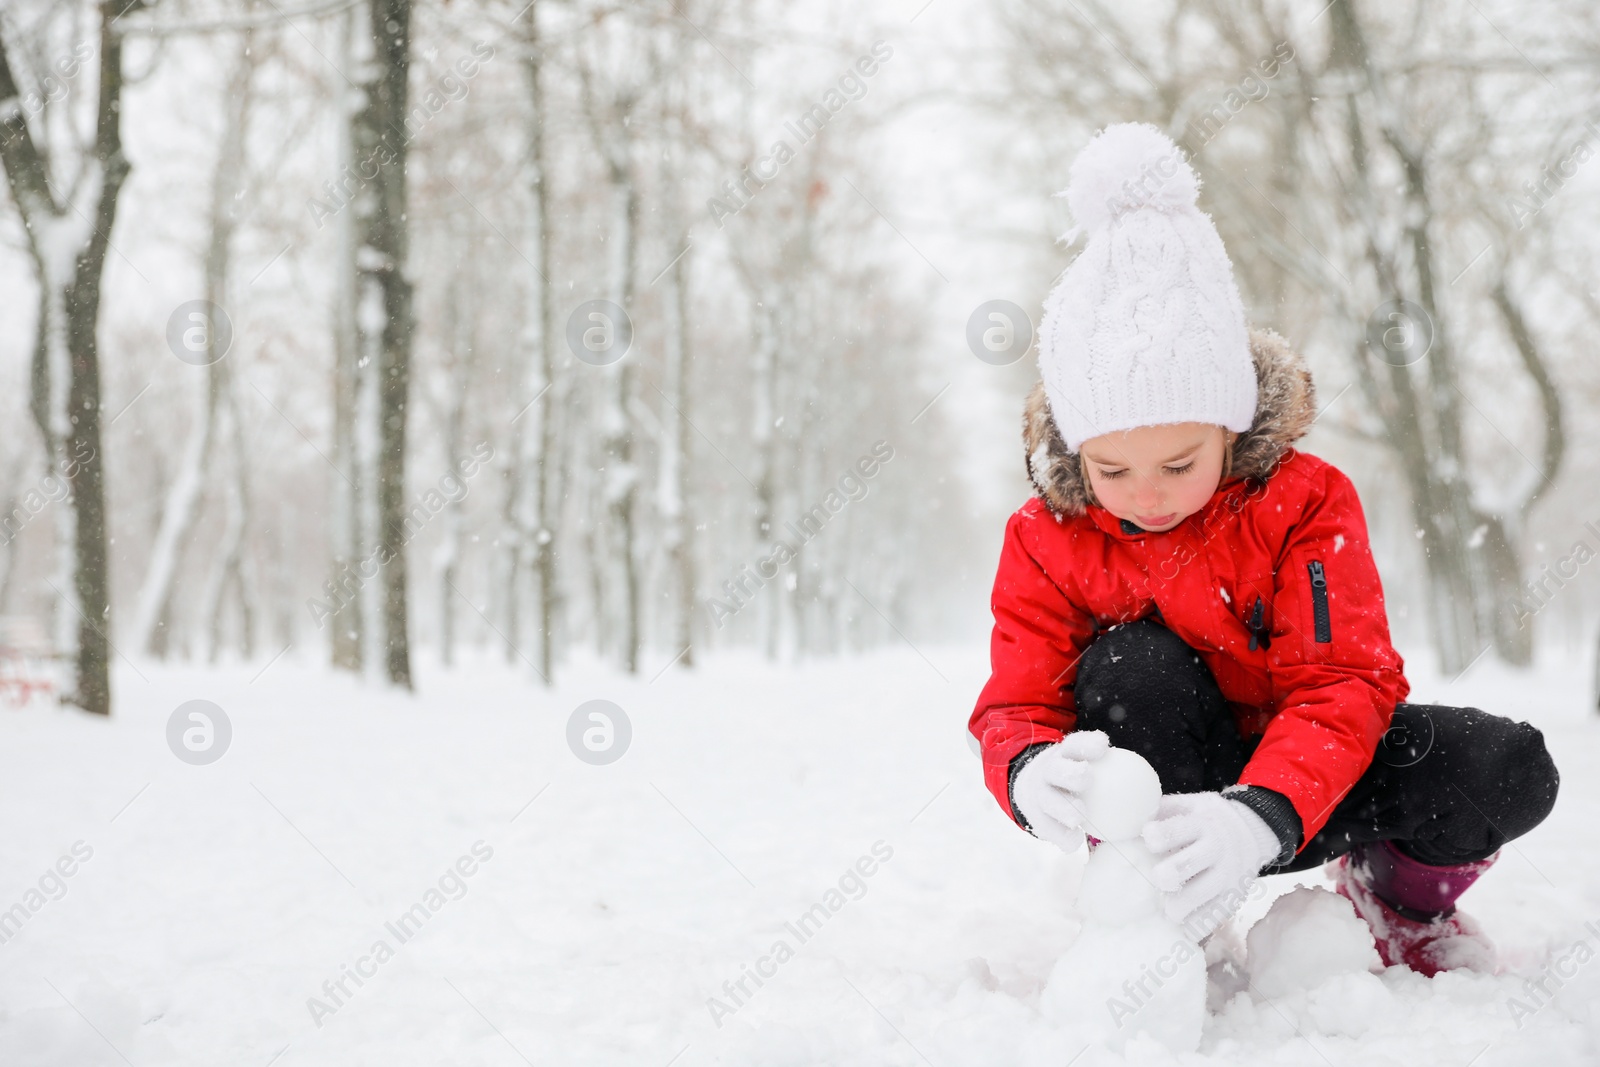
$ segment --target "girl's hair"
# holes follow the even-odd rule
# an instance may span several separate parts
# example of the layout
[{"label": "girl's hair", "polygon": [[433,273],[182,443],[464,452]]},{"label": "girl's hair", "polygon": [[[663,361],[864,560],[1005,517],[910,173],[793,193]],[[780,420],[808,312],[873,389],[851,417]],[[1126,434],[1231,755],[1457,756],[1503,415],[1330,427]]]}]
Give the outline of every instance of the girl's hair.
[{"label": "girl's hair", "polygon": [[1092,482],[1080,452],[1068,453],[1068,462],[1077,466],[1078,470],[1078,476],[1087,504],[1094,506],[1101,506],[1093,491]]}]

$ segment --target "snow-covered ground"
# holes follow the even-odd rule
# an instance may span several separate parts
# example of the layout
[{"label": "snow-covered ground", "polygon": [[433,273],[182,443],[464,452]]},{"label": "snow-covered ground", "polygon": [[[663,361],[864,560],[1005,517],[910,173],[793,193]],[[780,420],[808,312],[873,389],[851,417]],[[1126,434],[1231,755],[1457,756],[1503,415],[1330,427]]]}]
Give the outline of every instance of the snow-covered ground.
[{"label": "snow-covered ground", "polygon": [[[1128,1063],[1383,1065],[1575,1064],[1600,1062],[1600,783],[1600,722],[1586,712],[1588,669],[1556,662],[1524,675],[1483,661],[1452,687],[1411,663],[1415,700],[1473,704],[1540,724],[1565,777],[1557,810],[1463,898],[1503,949],[1505,975],[1348,975],[1265,999],[1219,989],[1200,1053],[1179,1058],[1137,1041],[1121,1056],[1081,1044],[1040,1017],[1040,989],[1077,929],[1070,907],[1083,863],[1011,828],[984,789],[963,723],[986,672],[983,647],[962,645],[780,667],[735,654],[638,680],[577,666],[548,692],[494,657],[449,671],[424,667],[417,697],[378,692],[291,660],[216,671],[118,663],[118,713],[110,722],[47,708],[0,712],[0,912],[18,905],[0,948],[0,1064],[22,1065],[598,1064],[1046,1065]],[[179,705],[200,698],[224,708],[233,732],[226,755],[207,766],[181,762],[167,745],[168,720]],[[581,762],[566,742],[573,709],[594,698],[615,701],[631,722],[630,747],[610,765]],[[1273,878],[1236,923],[1236,941],[1275,896],[1318,877]]]}]

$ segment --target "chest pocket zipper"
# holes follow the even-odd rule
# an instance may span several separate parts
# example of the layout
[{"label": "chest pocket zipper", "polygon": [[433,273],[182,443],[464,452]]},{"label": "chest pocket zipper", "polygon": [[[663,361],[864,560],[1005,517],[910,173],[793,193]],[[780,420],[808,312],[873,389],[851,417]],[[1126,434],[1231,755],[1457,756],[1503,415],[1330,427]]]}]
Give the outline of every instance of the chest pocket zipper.
[{"label": "chest pocket zipper", "polygon": [[1316,643],[1331,643],[1331,626],[1327,593],[1327,583],[1322,561],[1313,560],[1307,563],[1307,569],[1310,576]]},{"label": "chest pocket zipper", "polygon": [[1262,598],[1258,596],[1256,600],[1250,620],[1246,625],[1251,634],[1248,649],[1254,652],[1258,647],[1264,650],[1270,648],[1271,640],[1269,627],[1264,620],[1264,614],[1265,606]]}]

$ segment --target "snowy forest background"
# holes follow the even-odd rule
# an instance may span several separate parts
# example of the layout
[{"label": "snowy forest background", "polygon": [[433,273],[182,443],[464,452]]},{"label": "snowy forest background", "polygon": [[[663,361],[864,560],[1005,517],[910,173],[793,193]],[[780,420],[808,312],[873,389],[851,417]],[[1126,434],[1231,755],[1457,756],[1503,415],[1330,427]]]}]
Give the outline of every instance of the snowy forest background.
[{"label": "snowy forest background", "polygon": [[[1594,410],[1600,393],[1588,342],[1600,312],[1591,272],[1600,22],[1584,5],[1557,5],[1509,39],[1487,12],[1332,3],[1320,12],[1224,3],[1130,12],[1032,0],[921,12],[836,5],[495,3],[17,3],[4,8],[7,209],[0,217],[5,301],[0,614],[46,620],[56,650],[88,671],[66,689],[105,711],[101,666],[119,655],[261,661],[286,654],[409,684],[411,656],[485,647],[547,679],[577,650],[650,674],[736,644],[782,658],[979,635],[1002,517],[1024,497],[1015,427],[1032,357],[1000,367],[973,356],[966,321],[986,300],[1008,299],[1030,314],[1071,253],[1054,240],[1071,223],[1053,193],[1074,150],[1106,121],[1152,120],[1192,152],[1256,324],[1276,328],[1312,356],[1326,410],[1307,446],[1352,469],[1367,505],[1398,635],[1459,672],[1485,651],[1524,664],[1539,641],[1592,643]],[[617,362],[573,356],[597,299],[626,309],[632,344]],[[754,577],[803,516],[825,508],[796,560]],[[1427,337],[1399,357],[1371,341],[1411,329]],[[851,473],[877,442],[893,456],[872,478]],[[374,18],[393,24],[393,47],[374,51]],[[1412,317],[1385,336],[1386,309],[1400,300]]]}]

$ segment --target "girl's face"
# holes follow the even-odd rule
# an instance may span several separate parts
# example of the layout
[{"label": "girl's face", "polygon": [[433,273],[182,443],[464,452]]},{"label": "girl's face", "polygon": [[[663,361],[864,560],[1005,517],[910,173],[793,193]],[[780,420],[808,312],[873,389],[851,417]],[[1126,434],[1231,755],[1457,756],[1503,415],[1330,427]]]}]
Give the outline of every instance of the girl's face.
[{"label": "girl's face", "polygon": [[1097,503],[1118,518],[1127,520],[1150,532],[1159,532],[1172,529],[1207,503],[1221,482],[1225,450],[1232,445],[1234,434],[1217,425],[1190,422],[1143,427],[1099,436],[1083,442],[1079,453]]}]

